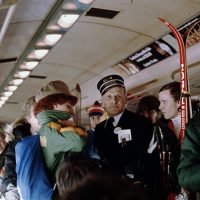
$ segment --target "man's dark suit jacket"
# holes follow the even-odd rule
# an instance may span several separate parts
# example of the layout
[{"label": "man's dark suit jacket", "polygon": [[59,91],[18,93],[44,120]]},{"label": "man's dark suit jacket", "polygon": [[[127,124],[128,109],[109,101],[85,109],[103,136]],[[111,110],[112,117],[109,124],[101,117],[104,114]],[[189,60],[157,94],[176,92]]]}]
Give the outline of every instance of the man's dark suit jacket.
[{"label": "man's dark suit jacket", "polygon": [[148,177],[146,177],[146,169],[148,168],[147,157],[147,152],[153,132],[153,128],[151,122],[146,118],[142,116],[132,112],[125,109],[116,127],[120,127],[122,130],[127,129],[131,129],[132,141],[127,141],[127,145],[123,146],[118,143],[118,136],[110,129],[106,128],[106,120],[98,124],[95,129],[94,138],[94,144],[101,156],[105,159],[107,164],[104,167],[106,172],[109,173],[121,175],[126,174],[134,174],[134,180],[144,181]]}]

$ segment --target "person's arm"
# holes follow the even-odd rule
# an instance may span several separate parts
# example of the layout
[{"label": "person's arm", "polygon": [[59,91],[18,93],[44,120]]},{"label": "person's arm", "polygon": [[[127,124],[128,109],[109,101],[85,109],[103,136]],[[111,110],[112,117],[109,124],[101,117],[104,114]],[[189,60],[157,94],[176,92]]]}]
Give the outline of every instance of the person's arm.
[{"label": "person's arm", "polygon": [[16,185],[16,173],[15,169],[16,165],[15,154],[15,149],[16,141],[12,141],[14,142],[10,142],[8,149],[5,156],[5,169],[4,176],[2,182],[2,190],[4,194],[6,200],[7,199],[12,200],[16,200],[20,199],[19,196],[18,191]]},{"label": "person's arm", "polygon": [[184,188],[185,188],[192,192],[199,192],[200,190],[200,139],[200,122],[196,121],[188,124],[185,132],[185,136],[181,149],[181,156],[180,163],[177,170],[179,184]]},{"label": "person's arm", "polygon": [[8,184],[6,192],[5,191],[4,196],[5,200],[20,200],[20,198],[17,187],[10,183],[11,184]]},{"label": "person's arm", "polygon": [[100,157],[103,158],[104,156],[103,152],[104,150],[104,146],[102,146],[102,140],[101,133],[101,129],[98,123],[96,126],[93,135],[94,133],[93,144],[95,149],[97,150],[98,154],[100,154]]}]

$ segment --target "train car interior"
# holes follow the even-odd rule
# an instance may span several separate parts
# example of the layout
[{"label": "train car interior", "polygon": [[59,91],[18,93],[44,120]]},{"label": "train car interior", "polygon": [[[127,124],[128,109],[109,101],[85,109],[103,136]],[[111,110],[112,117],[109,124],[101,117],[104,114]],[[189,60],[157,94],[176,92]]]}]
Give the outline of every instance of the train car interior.
[{"label": "train car interior", "polygon": [[124,77],[128,92],[128,108],[134,111],[140,98],[150,94],[157,95],[159,89],[163,85],[173,80],[179,81],[180,75],[179,48],[175,37],[171,31],[159,18],[171,23],[180,31],[185,43],[189,83],[191,94],[194,98],[199,98],[200,90],[200,0],[168,0],[162,1],[156,0],[61,0],[0,0],[0,123],[11,122],[22,114],[22,106],[26,98],[34,95],[46,83],[52,80],[62,80],[68,84],[73,93],[76,93],[76,87],[78,83],[81,90],[81,119],[83,124],[88,124],[87,108],[96,100],[101,100],[96,84],[103,76],[111,74],[118,74]]}]

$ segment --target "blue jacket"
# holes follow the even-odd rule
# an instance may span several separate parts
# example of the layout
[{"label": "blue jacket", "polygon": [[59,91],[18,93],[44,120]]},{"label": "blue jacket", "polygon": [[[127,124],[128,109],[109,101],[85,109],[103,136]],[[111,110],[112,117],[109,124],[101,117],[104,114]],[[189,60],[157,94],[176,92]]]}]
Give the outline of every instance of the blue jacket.
[{"label": "blue jacket", "polygon": [[49,180],[47,175],[47,171],[44,160],[40,143],[39,135],[35,135],[24,138],[22,141],[18,142],[15,148],[16,156],[16,164],[17,182],[17,186],[22,200],[50,200],[53,192],[53,187]]}]

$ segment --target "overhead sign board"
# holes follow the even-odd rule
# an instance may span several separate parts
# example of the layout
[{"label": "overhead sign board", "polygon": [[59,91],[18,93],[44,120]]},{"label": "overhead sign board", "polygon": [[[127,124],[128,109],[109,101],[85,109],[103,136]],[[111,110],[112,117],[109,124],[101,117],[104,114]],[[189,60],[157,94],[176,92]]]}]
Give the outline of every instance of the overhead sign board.
[{"label": "overhead sign board", "polygon": [[[133,66],[139,70],[137,71],[139,71],[159,62],[173,55],[179,51],[177,42],[173,34],[174,33],[170,33],[157,40],[145,47],[131,55],[119,63],[119,66],[122,65],[129,63],[128,67],[129,66]],[[191,46],[195,44],[200,41],[200,15],[199,15],[190,20],[178,28],[178,30],[181,34],[185,41],[187,37],[187,46]]]}]

